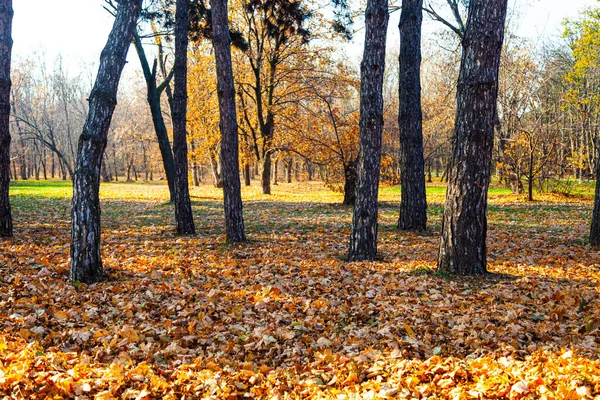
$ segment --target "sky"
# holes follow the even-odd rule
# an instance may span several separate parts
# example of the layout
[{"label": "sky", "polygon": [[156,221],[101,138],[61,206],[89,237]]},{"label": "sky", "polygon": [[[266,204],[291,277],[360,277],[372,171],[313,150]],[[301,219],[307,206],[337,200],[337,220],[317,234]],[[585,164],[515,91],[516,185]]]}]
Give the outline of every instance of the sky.
[{"label": "sky", "polygon": [[[13,58],[25,58],[35,53],[45,55],[46,60],[51,64],[58,54],[62,55],[64,63],[71,74],[76,73],[85,66],[96,65],[100,54],[112,25],[113,18],[103,9],[103,0],[14,0],[13,39]],[[562,30],[560,24],[563,19],[576,17],[580,11],[588,7],[600,7],[598,0],[509,0],[510,7],[517,8],[516,31],[521,35],[536,40],[540,37],[546,39],[558,38]],[[395,13],[390,20],[389,43],[397,42],[397,29],[399,14]],[[139,67],[134,51],[130,50],[126,74],[130,74]],[[360,35],[365,31],[359,31],[351,53],[362,54]]]}]

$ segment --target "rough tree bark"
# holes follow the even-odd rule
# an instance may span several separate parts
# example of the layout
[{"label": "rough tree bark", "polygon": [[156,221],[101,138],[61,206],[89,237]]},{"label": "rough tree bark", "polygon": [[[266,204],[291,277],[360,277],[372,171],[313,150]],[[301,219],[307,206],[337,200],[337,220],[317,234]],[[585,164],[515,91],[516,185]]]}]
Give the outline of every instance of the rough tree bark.
[{"label": "rough tree bark", "polygon": [[147,87],[147,101],[149,105],[156,137],[158,142],[170,194],[170,200],[174,202],[174,193],[175,167],[173,154],[162,112],[160,98],[163,91],[169,84],[172,75],[170,75],[159,85],[157,85],[157,64],[155,59],[152,69],[150,67],[139,35],[135,32],[134,37],[134,43],[142,68]]},{"label": "rough tree bark", "polygon": [[400,33],[399,79],[399,121],[400,143],[401,194],[400,213],[398,223],[398,228],[403,230],[426,231],[427,209],[425,185],[422,126],[421,93],[420,73],[421,55],[422,0],[403,0],[399,27]]},{"label": "rough tree bark", "polygon": [[503,41],[507,0],[471,0],[465,36],[462,43],[463,50],[457,90],[457,106],[452,155],[448,177],[448,185],[438,259],[438,270],[459,275],[487,275],[486,262],[487,206],[487,195],[490,179],[490,168],[494,136],[494,125],[498,87],[498,72]]},{"label": "rough tree bark", "polygon": [[126,60],[126,56],[141,9],[142,0],[120,0],[114,24],[100,58],[100,64],[95,83],[89,98],[89,112],[79,139],[76,167],[73,179],[72,228],[70,280],[88,283],[98,282],[103,278],[103,272],[100,251],[100,207],[99,196],[100,172],[103,155],[107,142],[107,135],[115,106],[119,80]]},{"label": "rough tree bark", "polygon": [[189,12],[189,0],[176,0],[176,7],[174,82],[173,105],[173,144],[175,167],[175,214],[178,234],[195,234],[195,229],[189,194],[186,120],[187,106],[187,59]]},{"label": "rough tree bark", "polygon": [[12,0],[0,0],[0,237],[11,237],[13,233],[12,219],[9,195],[10,169],[10,146],[11,138],[9,128],[11,82],[10,75],[12,43],[13,43],[11,34],[13,13],[12,4]]},{"label": "rough tree bark", "polygon": [[381,150],[381,138],[383,127],[383,101],[382,92],[385,61],[385,52],[388,18],[388,0],[368,0],[365,16],[365,39],[363,59],[361,63],[360,118],[359,126],[360,130],[360,152],[358,166],[358,183],[356,193],[356,200],[353,215],[349,254],[349,261],[375,260],[377,252],[378,196]]},{"label": "rough tree bark", "polygon": [[243,219],[240,176],[239,167],[238,130],[236,110],[234,80],[233,76],[230,45],[230,35],[228,27],[228,19],[227,0],[211,0],[213,34],[212,39],[216,59],[217,89],[220,113],[221,149],[222,175],[223,183],[226,236],[226,242],[240,242],[246,240]]}]

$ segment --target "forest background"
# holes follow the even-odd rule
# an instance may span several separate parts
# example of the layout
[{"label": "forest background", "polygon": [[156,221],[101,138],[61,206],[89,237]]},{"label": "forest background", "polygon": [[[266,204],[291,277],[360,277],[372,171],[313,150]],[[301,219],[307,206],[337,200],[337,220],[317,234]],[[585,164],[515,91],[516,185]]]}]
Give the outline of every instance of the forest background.
[{"label": "forest background", "polygon": [[[239,126],[244,204],[249,242],[223,244],[221,180],[223,176],[214,60],[210,43],[193,37],[189,54],[188,140],[192,207],[199,218],[197,235],[175,236],[159,133],[172,140],[170,86],[174,42],[156,34],[157,25],[144,24],[130,50],[129,76],[121,88],[102,168],[103,249],[105,269],[102,282],[86,285],[68,276],[70,180],[75,168],[76,140],[86,115],[94,67],[75,74],[66,59],[34,53],[13,62],[11,188],[16,233],[0,256],[2,331],[0,338],[0,393],[15,397],[176,398],[181,396],[223,398],[260,397],[368,398],[423,397],[466,398],[508,397],[591,398],[600,394],[598,343],[600,328],[597,251],[586,244],[597,152],[599,15],[595,9],[573,14],[552,41],[519,34],[510,23],[519,19],[517,10],[510,11],[502,56],[489,213],[488,264],[492,277],[462,278],[434,269],[453,127],[460,45],[453,31],[439,23],[426,41],[423,65],[424,150],[429,222],[428,232],[401,232],[396,229],[399,171],[397,52],[389,48],[384,83],[384,122],[379,257],[373,262],[348,263],[345,258],[351,210],[339,203],[352,203],[358,150],[358,70],[352,56],[335,52],[343,38],[327,29],[334,11],[319,9],[304,21],[313,33],[310,42],[301,28],[274,53],[270,43],[264,46],[267,69],[256,69],[256,46],[232,49]],[[247,7],[232,6],[231,26],[251,39],[261,25],[248,11]],[[273,85],[265,88],[267,106],[262,115],[255,89],[257,76]],[[433,3],[424,17],[452,18],[444,2]],[[150,115],[147,99],[152,89],[162,95],[159,114]]]}]

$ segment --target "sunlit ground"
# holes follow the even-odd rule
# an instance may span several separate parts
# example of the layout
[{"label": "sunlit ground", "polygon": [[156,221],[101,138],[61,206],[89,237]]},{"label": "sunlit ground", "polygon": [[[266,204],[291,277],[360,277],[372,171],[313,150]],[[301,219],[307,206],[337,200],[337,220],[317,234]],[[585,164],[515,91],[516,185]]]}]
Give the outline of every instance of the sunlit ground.
[{"label": "sunlit ground", "polygon": [[191,189],[197,235],[188,237],[174,235],[172,208],[165,183],[102,183],[103,259],[108,279],[97,285],[73,285],[68,282],[70,184],[62,182],[16,182],[11,188],[16,238],[0,242],[0,394],[20,398],[200,398],[459,398],[591,398],[600,395],[599,339],[600,335],[600,252],[585,244],[593,200],[588,186],[571,197],[536,195],[537,201],[529,204],[501,187],[490,190],[488,257],[492,278],[460,279],[434,272],[445,188],[438,183],[428,188],[430,232],[418,234],[397,231],[399,189],[381,188],[379,262],[351,263],[345,262],[352,209],[341,204],[342,195],[325,189],[320,182],[278,184],[270,196],[260,194],[257,182],[243,191],[248,244],[225,245],[221,190],[208,185]]}]

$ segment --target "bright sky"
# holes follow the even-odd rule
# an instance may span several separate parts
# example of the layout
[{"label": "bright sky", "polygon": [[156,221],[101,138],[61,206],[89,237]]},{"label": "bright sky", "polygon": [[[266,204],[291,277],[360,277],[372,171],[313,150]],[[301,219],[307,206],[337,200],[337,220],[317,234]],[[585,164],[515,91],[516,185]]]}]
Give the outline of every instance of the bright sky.
[{"label": "bright sky", "polygon": [[[14,42],[13,53],[15,57],[24,57],[36,52],[44,52],[48,61],[52,60],[61,53],[70,73],[74,73],[85,64],[96,64],[112,24],[112,18],[102,7],[104,0],[14,0],[13,38]],[[582,10],[588,7],[600,7],[600,3],[595,0],[509,0],[509,4],[518,5],[520,17],[517,32],[531,38],[542,36],[546,38],[557,38],[562,30],[559,23],[565,18],[573,18]],[[397,30],[398,12],[390,21],[390,41],[394,41],[394,35]],[[126,73],[131,74],[133,69],[138,67],[134,51],[130,49],[130,64],[126,68]],[[362,30],[357,36],[365,35]]]}]

